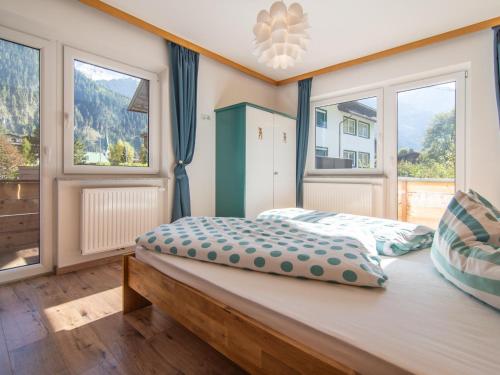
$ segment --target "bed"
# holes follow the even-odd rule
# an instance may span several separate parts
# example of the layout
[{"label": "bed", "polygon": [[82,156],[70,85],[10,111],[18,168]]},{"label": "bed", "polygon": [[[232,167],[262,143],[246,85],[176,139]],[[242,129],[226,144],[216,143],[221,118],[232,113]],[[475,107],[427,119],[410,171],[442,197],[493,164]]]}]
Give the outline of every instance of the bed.
[{"label": "bed", "polygon": [[396,258],[382,257],[382,267],[389,277],[390,285],[386,288],[361,288],[259,273],[157,253],[138,247],[134,256],[124,257],[124,310],[125,314],[152,302],[225,355],[252,373],[328,373],[351,374],[358,373],[381,374],[411,373],[426,374],[500,374],[500,314],[495,310],[466,295],[445,281],[435,270],[430,261],[428,250],[422,250]]}]

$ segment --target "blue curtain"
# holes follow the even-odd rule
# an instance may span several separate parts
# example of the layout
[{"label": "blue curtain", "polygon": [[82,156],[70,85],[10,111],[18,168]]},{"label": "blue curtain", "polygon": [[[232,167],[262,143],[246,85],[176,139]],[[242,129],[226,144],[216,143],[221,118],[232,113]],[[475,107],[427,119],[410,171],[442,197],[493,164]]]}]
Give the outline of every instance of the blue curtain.
[{"label": "blue curtain", "polygon": [[303,179],[306,161],[308,142],[310,110],[310,99],[312,78],[305,79],[298,82],[298,107],[297,111],[296,140],[297,144],[296,151],[296,203],[297,207],[303,207]]},{"label": "blue curtain", "polygon": [[499,126],[500,124],[500,27],[498,26],[493,28],[494,36],[494,64],[495,80],[495,84],[497,104],[499,115]]},{"label": "blue curtain", "polygon": [[171,42],[168,42],[168,48],[170,67],[170,105],[172,125],[172,133],[174,150],[176,161],[176,165],[174,170],[175,180],[174,196],[172,216],[172,221],[191,215],[189,180],[186,171],[186,166],[190,164],[193,158],[195,145],[196,129],[197,103],[197,83],[199,60],[199,54]]}]

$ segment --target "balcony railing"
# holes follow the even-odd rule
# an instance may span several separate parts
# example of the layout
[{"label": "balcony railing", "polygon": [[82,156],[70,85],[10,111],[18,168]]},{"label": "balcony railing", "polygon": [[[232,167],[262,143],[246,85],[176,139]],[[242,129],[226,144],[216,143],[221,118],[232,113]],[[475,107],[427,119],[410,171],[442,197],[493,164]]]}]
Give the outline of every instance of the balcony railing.
[{"label": "balcony railing", "polygon": [[455,183],[453,179],[428,179],[404,177],[398,178],[398,220],[425,225],[436,229],[444,212],[455,192]]}]

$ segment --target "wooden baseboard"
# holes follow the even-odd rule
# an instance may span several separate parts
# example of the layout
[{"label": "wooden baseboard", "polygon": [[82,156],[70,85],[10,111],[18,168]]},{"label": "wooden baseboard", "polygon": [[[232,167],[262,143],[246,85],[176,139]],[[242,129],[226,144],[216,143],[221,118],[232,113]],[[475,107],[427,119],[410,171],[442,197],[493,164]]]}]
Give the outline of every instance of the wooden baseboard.
[{"label": "wooden baseboard", "polygon": [[191,287],[176,280],[160,272],[151,266],[138,260],[133,256],[126,256],[124,260],[124,302],[124,311],[130,312],[152,303],[224,355],[252,374],[334,374],[353,375],[357,372],[335,360],[323,355],[279,332]]},{"label": "wooden baseboard", "polygon": [[133,250],[131,250],[126,252],[94,260],[84,262],[68,266],[62,267],[57,267],[56,265],[55,272],[56,275],[60,275],[81,270],[84,269],[121,261],[122,257],[128,255],[133,254]]}]

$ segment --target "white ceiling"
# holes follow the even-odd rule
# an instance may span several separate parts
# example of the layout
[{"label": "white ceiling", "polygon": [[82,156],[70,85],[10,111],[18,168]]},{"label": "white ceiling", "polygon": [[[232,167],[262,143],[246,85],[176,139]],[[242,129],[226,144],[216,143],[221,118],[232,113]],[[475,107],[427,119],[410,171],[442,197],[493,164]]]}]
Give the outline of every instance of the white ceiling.
[{"label": "white ceiling", "polygon": [[[292,68],[275,70],[257,62],[256,57],[252,53],[253,28],[257,13],[264,8],[268,9],[274,0],[103,0],[107,3],[124,11],[270,77],[279,80],[430,36],[491,18],[500,16],[500,0],[298,0],[309,15],[311,41],[304,60]],[[284,1],[288,5],[294,1]]]}]

